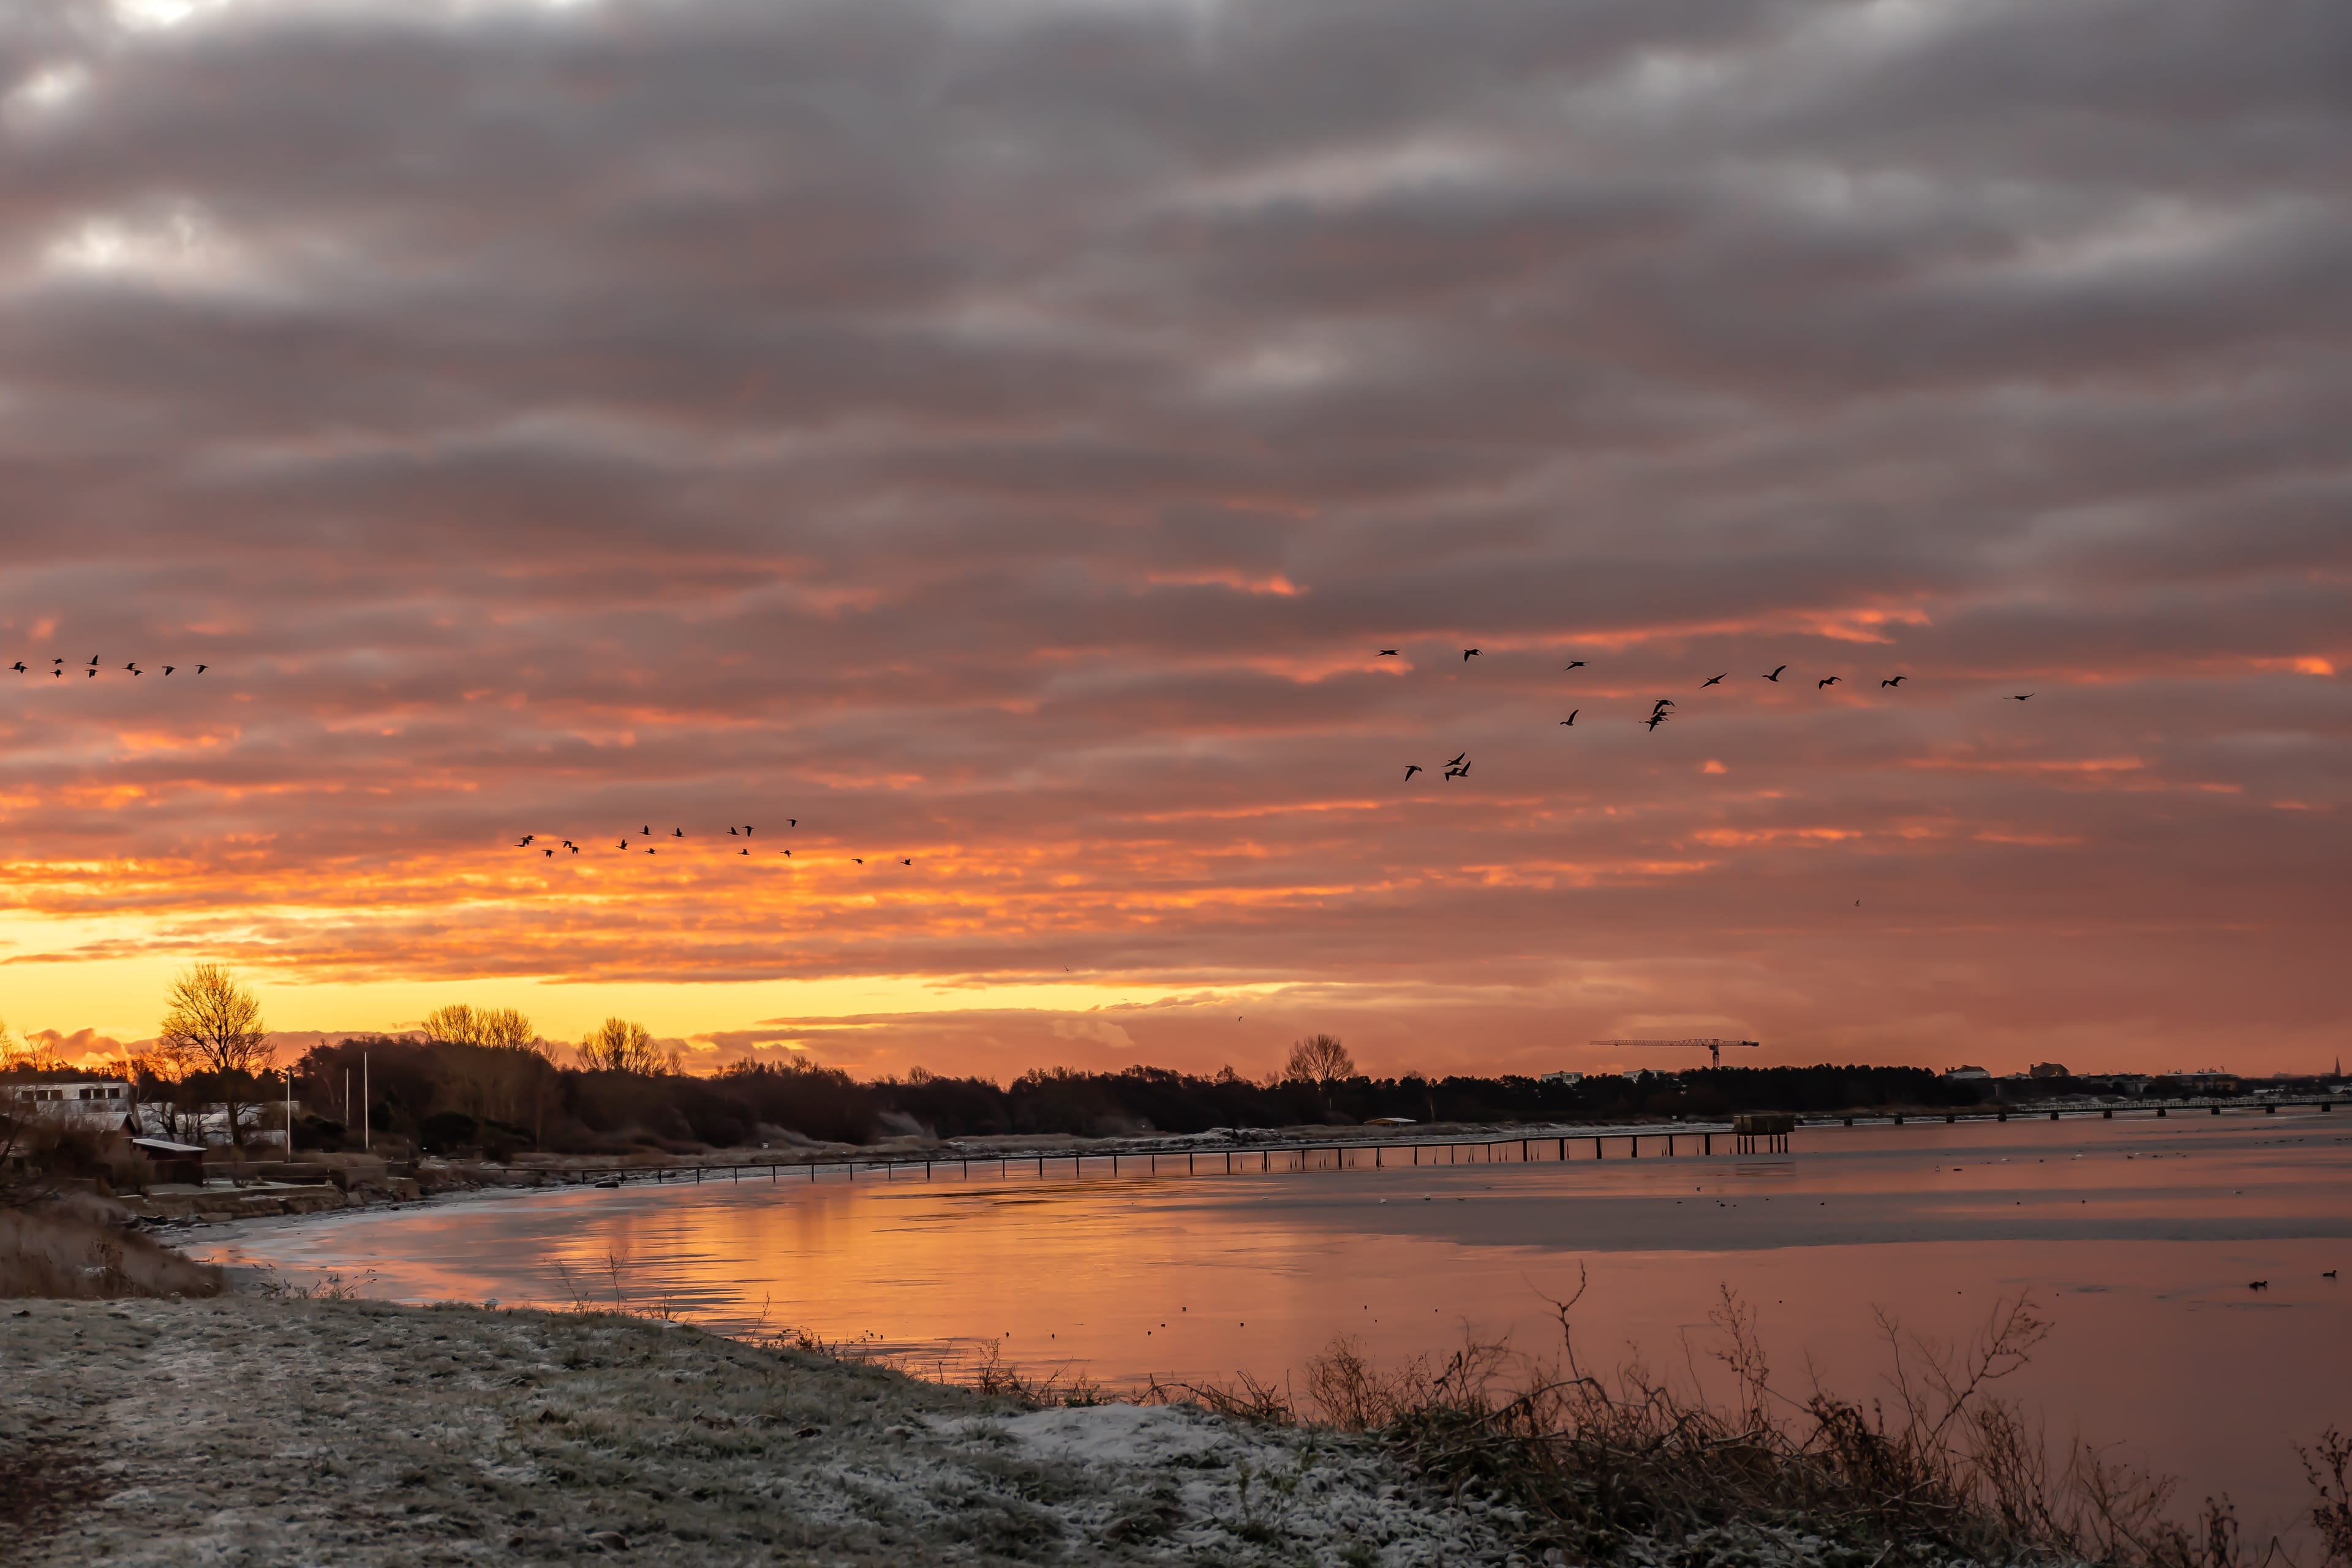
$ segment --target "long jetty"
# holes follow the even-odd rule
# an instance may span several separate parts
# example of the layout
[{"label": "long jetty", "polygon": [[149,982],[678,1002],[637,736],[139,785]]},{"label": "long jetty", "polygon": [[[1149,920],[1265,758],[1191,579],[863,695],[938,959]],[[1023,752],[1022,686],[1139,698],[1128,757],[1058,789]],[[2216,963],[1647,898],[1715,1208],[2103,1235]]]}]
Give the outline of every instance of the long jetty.
[{"label": "long jetty", "polygon": [[879,1173],[887,1181],[965,1177],[993,1163],[1000,1178],[1032,1173],[1040,1179],[1065,1171],[1076,1181],[1092,1171],[1106,1177],[1258,1173],[1452,1166],[1471,1163],[1562,1163],[1585,1157],[1603,1161],[1614,1144],[1622,1159],[1658,1158],[1714,1157],[1720,1139],[1727,1153],[1786,1152],[1797,1127],[1851,1127],[2075,1118],[2163,1119],[2171,1111],[2241,1110],[2312,1109],[2331,1113],[2339,1100],[2321,1099],[2252,1102],[2173,1101],[2154,1105],[1839,1113],[1801,1118],[1790,1113],[1753,1113],[1710,1124],[1590,1129],[1438,1139],[1407,1135],[1360,1140],[1276,1141],[1233,1148],[1162,1147],[981,1153],[955,1152],[798,1160],[758,1160],[719,1165],[636,1165],[534,1170],[532,1174],[561,1184],[701,1184],[707,1182],[854,1180]]}]

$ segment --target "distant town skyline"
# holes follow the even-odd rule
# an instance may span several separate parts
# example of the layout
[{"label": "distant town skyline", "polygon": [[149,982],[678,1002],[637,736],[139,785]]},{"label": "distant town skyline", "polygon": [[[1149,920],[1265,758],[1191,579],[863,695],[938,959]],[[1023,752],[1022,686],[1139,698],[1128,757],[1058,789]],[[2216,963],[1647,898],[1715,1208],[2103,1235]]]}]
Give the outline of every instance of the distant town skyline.
[{"label": "distant town skyline", "polygon": [[691,1068],[799,1054],[861,1074],[1152,1065],[1264,1073],[1300,1035],[1338,1033],[1369,1071],[1543,1072],[1639,1064],[1589,1039],[1722,1033],[1765,1042],[1757,1061],[2323,1071],[2341,1050],[2352,742],[2347,249],[2340,20],[2314,6],[1963,7],[1526,5],[759,4],[36,4],[0,19],[0,1017],[96,1052],[152,1034],[173,972],[217,960],[250,980],[278,1030],[396,1030],[451,1001],[520,1007],[559,1040],[617,1014],[683,1044]]}]

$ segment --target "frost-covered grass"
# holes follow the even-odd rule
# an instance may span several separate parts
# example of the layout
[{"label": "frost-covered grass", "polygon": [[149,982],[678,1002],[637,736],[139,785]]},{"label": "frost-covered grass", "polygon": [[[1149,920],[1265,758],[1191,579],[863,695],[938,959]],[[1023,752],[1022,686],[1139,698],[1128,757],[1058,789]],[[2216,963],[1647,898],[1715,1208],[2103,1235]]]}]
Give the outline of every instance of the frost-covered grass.
[{"label": "frost-covered grass", "polygon": [[1517,1537],[1517,1516],[1423,1488],[1371,1439],[1269,1427],[1186,1408],[1111,1405],[1043,1410],[787,1349],[759,1348],[675,1325],[611,1315],[396,1306],[360,1300],[224,1299],[205,1301],[28,1302],[0,1335],[0,1479],[38,1466],[46,1505],[0,1527],[0,1558],[13,1564],[307,1563],[374,1565],[573,1561],[625,1544],[629,1561],[652,1564],[1026,1563],[1423,1564],[1508,1562]]}]

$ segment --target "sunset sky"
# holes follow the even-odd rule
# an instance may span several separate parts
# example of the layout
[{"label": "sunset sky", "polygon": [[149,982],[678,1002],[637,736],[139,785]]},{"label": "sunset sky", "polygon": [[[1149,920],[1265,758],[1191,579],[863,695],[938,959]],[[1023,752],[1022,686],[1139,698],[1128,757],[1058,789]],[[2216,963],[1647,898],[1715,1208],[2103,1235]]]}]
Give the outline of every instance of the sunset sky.
[{"label": "sunset sky", "polygon": [[2352,731],[2352,8],[2336,0],[13,0],[0,16],[0,1017],[83,1053],[152,1035],[172,972],[213,958],[252,979],[278,1030],[389,1030],[449,1000],[517,1005],[562,1040],[617,1012],[685,1042],[695,1066],[798,1053],[860,1073],[1156,1065],[1264,1073],[1301,1032],[1331,1030],[1374,1072],[1633,1066],[1592,1037],[1728,1034],[1766,1043],[1749,1060],[2313,1070],[2343,1050]]}]

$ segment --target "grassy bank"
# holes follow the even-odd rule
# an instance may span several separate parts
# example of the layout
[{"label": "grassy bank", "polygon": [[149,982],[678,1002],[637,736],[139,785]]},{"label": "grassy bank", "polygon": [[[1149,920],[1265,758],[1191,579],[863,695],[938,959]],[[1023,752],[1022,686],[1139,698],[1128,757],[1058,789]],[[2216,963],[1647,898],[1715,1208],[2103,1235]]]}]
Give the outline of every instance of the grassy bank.
[{"label": "grassy bank", "polygon": [[1197,1409],[1113,1405],[1043,1409],[786,1348],[753,1346],[669,1324],[623,1316],[230,1297],[201,1301],[25,1302],[0,1340],[0,1494],[25,1500],[0,1526],[0,1561],[36,1565],[234,1561],[393,1564],[566,1562],[625,1545],[631,1562],[676,1564],[998,1563],[1430,1564],[1508,1562],[1518,1522],[1508,1511],[1462,1504],[1419,1480],[1376,1441],[1231,1421]]}]

